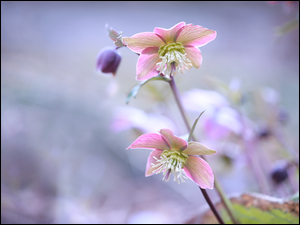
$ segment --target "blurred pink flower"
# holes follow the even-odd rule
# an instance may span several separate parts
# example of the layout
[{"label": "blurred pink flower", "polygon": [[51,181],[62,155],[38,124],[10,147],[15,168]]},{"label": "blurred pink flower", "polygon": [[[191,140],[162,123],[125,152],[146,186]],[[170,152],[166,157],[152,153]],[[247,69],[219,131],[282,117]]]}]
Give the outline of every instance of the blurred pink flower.
[{"label": "blurred pink flower", "polygon": [[198,114],[200,110],[201,111],[205,110],[205,113],[202,115],[201,120],[205,130],[207,137],[211,139],[221,139],[228,136],[231,133],[240,134],[242,131],[242,125],[240,121],[238,112],[229,106],[229,102],[222,95],[215,91],[208,90],[194,89],[190,90],[190,91],[183,93],[182,98],[183,103],[185,108],[189,111],[194,112]]},{"label": "blurred pink flower", "polygon": [[[215,91],[211,90],[207,90],[194,88],[182,94],[182,99],[184,106],[185,109],[190,111],[194,111],[199,114],[199,111],[208,110],[212,108],[219,107],[227,106],[230,104],[229,103],[225,97],[219,93]],[[203,117],[206,113],[206,111],[203,115]]]},{"label": "blurred pink flower", "polygon": [[185,22],[181,22],[169,29],[155,28],[153,32],[145,32],[136,34],[131,37],[123,37],[123,41],[126,46],[133,51],[140,54],[137,64],[136,71],[137,69],[137,80],[145,80],[158,75],[158,72],[168,76],[185,73],[184,72],[193,66],[199,68],[202,62],[202,56],[198,48],[206,44],[215,39],[216,35],[216,31],[210,30],[199,25],[187,24]]},{"label": "blurred pink flower", "polygon": [[231,108],[232,107],[227,107],[223,107],[217,108],[209,115],[208,116],[204,122],[205,133],[206,133],[209,138],[214,139],[221,139],[228,136],[231,133],[238,135],[242,133],[242,129],[243,129],[242,125],[240,121],[238,112]]},{"label": "blurred pink flower", "polygon": [[162,126],[170,129],[174,131],[177,131],[176,124],[175,126],[174,122],[167,117],[163,115],[156,113],[147,113],[137,108],[128,106],[126,107],[117,107],[114,112],[113,119],[111,126],[111,128],[114,132],[118,132],[133,128],[138,130],[142,133],[146,133],[150,132],[154,130],[158,130]]},{"label": "blurred pink flower", "polygon": [[198,142],[188,142],[174,135],[172,131],[168,129],[162,129],[158,132],[161,134],[151,133],[143,134],[132,143],[127,149],[133,149],[140,148],[153,149],[148,158],[145,176],[149,176],[163,172],[163,180],[168,181],[171,174],[174,174],[174,181],[180,182],[186,182],[183,180],[189,178],[196,183],[203,189],[213,189],[214,177],[212,170],[208,163],[196,155],[210,155],[216,153],[216,151],[210,149]]}]

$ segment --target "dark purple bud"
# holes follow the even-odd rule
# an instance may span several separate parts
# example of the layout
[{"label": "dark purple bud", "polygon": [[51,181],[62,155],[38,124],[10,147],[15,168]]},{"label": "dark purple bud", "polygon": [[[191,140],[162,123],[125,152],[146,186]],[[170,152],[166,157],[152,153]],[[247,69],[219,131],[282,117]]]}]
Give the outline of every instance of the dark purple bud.
[{"label": "dark purple bud", "polygon": [[258,132],[258,138],[261,139],[266,139],[272,135],[272,133],[270,129],[268,128],[261,128]]},{"label": "dark purple bud", "polygon": [[112,73],[114,76],[119,65],[121,60],[121,56],[120,55],[116,49],[116,47],[104,47],[99,53],[97,57],[97,61],[96,68],[104,73]]},{"label": "dark purple bud", "polygon": [[288,177],[288,171],[289,165],[288,163],[284,163],[280,162],[281,163],[277,163],[277,165],[275,165],[271,172],[271,177],[273,181],[277,184],[279,184],[286,180]]},{"label": "dark purple bud", "polygon": [[288,175],[287,170],[284,168],[277,168],[276,170],[272,171],[272,178],[274,182],[278,184],[282,182],[287,179]]}]

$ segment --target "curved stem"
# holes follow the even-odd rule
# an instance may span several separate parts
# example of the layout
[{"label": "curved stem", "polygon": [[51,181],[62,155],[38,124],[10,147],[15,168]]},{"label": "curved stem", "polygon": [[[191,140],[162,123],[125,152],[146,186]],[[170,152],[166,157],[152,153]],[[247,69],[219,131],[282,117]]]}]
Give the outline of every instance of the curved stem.
[{"label": "curved stem", "polygon": [[[178,106],[183,119],[187,129],[190,133],[191,129],[186,116],[179,97],[179,93],[174,80],[173,76],[169,76],[171,77],[171,80],[169,82],[170,86],[175,98],[176,102]],[[224,224],[223,220],[222,219],[215,208],[210,199],[205,189],[203,189],[200,187],[199,187],[206,200],[215,216],[219,222],[220,224]],[[227,211],[230,211],[227,206],[225,200],[222,200]],[[220,196],[224,196],[218,191]],[[228,215],[232,215],[231,211]],[[195,137],[193,136],[192,137],[195,141]],[[237,221],[233,219],[232,219],[233,222]],[[217,185],[218,187],[220,186],[218,185]]]}]

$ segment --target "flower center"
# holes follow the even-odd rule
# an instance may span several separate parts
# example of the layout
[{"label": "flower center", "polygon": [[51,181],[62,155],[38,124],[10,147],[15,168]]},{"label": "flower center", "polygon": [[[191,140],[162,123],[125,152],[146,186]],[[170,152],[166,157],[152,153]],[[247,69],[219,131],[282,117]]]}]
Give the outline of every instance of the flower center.
[{"label": "flower center", "polygon": [[191,62],[186,56],[185,49],[181,42],[174,42],[167,45],[162,45],[159,49],[158,53],[159,57],[162,61],[158,63],[157,62],[158,69],[156,69],[165,75],[171,75],[183,74],[184,72],[192,67],[192,63]]},{"label": "flower center", "polygon": [[178,183],[183,182],[185,182],[184,179],[187,179],[185,172],[183,169],[187,162],[188,156],[188,155],[182,152],[166,150],[164,150],[160,157],[160,159],[157,159],[154,155],[153,158],[156,159],[156,164],[152,163],[152,168],[157,168],[153,171],[157,174],[161,172],[163,172],[164,178],[163,176],[163,180],[168,181],[170,177],[171,174],[174,173],[174,181],[177,181]]}]

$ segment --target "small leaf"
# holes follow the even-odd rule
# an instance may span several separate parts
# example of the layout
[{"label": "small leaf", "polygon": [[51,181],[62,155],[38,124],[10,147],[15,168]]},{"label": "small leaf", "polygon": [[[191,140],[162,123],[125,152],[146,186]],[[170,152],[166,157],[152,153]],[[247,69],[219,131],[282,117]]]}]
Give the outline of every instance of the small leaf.
[{"label": "small leaf", "polygon": [[112,39],[117,47],[122,47],[126,45],[123,44],[122,37],[122,32],[120,32],[120,33],[115,30],[107,24],[105,26],[108,32],[108,34],[111,39],[111,41]]},{"label": "small leaf", "polygon": [[108,24],[105,25],[105,26],[109,34],[109,36],[114,42],[118,40],[117,39],[120,35],[118,32],[111,27],[110,28]]},{"label": "small leaf", "polygon": [[159,75],[151,78],[147,80],[141,82],[137,85],[133,87],[127,96],[126,101],[126,103],[127,105],[132,97],[136,97],[137,94],[140,88],[149,81],[156,80],[161,80],[169,82],[170,80],[170,78],[168,78],[160,74]]},{"label": "small leaf", "polygon": [[197,123],[201,116],[205,111],[205,110],[202,112],[201,112],[197,119],[195,121],[193,125],[189,134],[188,141],[189,142],[190,142],[195,128],[197,124]]}]

